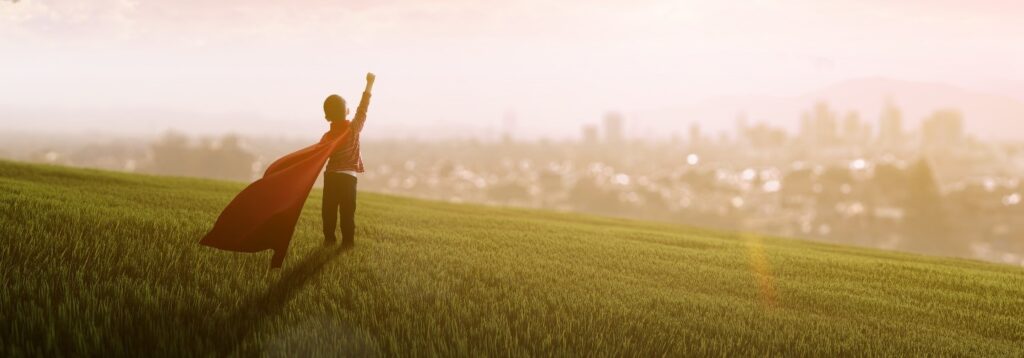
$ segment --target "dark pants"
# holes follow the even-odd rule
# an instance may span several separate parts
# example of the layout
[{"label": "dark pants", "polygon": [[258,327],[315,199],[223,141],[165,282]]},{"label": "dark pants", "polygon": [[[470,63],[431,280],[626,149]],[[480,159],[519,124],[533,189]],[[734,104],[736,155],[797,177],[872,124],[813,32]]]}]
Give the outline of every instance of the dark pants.
[{"label": "dark pants", "polygon": [[357,178],[347,174],[327,171],[324,175],[324,183],[322,207],[323,230],[326,242],[332,243],[336,241],[335,228],[340,210],[340,222],[343,244],[354,244],[354,237],[355,223],[354,218],[356,207],[356,196]]}]

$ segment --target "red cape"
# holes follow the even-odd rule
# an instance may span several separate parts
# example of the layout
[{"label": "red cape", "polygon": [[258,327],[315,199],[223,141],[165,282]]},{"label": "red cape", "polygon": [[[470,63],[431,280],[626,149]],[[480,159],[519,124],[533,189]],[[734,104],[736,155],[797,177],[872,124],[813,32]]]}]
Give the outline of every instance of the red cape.
[{"label": "red cape", "polygon": [[256,252],[266,250],[274,250],[271,268],[279,268],[283,262],[298,219],[305,201],[322,168],[337,146],[351,133],[347,126],[343,129],[334,129],[324,134],[320,142],[285,156],[272,163],[267,169],[263,177],[250,184],[237,195],[222,212],[211,231],[200,240],[201,244],[225,250],[239,252]]}]

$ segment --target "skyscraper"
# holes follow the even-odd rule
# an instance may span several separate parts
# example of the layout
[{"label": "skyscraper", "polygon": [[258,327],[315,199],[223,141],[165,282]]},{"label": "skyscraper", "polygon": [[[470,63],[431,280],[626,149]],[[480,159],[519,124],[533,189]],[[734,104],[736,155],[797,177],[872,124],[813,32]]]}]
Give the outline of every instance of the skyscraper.
[{"label": "skyscraper", "polygon": [[609,112],[604,116],[605,138],[605,143],[614,144],[622,143],[624,139],[623,126],[624,128],[624,120],[621,114],[617,112]]},{"label": "skyscraper", "polygon": [[964,136],[963,123],[963,115],[959,110],[951,109],[944,109],[935,112],[924,121],[921,128],[923,144],[927,147],[934,148],[947,148],[959,144],[962,140]]},{"label": "skyscraper", "polygon": [[871,135],[871,130],[868,124],[861,120],[859,113],[856,111],[849,111],[844,118],[842,126],[842,133],[841,133],[844,143],[856,145],[866,144]]},{"label": "skyscraper", "polygon": [[689,129],[689,141],[692,146],[696,147],[701,146],[704,140],[700,125],[698,122],[691,122]]},{"label": "skyscraper", "polygon": [[591,124],[587,124],[582,127],[582,142],[586,144],[596,144],[598,140],[598,129],[596,125]]},{"label": "skyscraper", "polygon": [[816,146],[828,146],[836,144],[838,139],[838,122],[836,113],[830,109],[827,103],[822,101],[817,103],[812,110],[803,114],[801,120],[800,137],[805,144]]},{"label": "skyscraper", "polygon": [[884,145],[895,145],[901,143],[904,137],[901,111],[891,100],[887,100],[882,112],[879,121],[879,142]]}]

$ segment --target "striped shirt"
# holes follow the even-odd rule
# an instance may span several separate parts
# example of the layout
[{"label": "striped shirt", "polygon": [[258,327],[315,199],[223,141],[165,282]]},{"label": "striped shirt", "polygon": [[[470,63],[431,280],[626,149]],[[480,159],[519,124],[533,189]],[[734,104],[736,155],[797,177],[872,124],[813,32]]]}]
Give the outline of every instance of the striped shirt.
[{"label": "striped shirt", "polygon": [[354,127],[350,136],[338,145],[337,149],[330,155],[327,165],[326,170],[330,172],[343,172],[350,171],[360,173],[364,171],[360,153],[359,136],[360,133]]},{"label": "striped shirt", "polygon": [[352,121],[340,121],[331,123],[331,131],[344,130],[345,126],[351,126],[351,135],[343,142],[339,144],[337,148],[330,156],[326,168],[326,172],[343,172],[351,175],[364,172],[363,164],[361,157],[359,140],[360,134],[366,119],[366,114],[370,96],[369,93],[364,92],[358,108]]}]

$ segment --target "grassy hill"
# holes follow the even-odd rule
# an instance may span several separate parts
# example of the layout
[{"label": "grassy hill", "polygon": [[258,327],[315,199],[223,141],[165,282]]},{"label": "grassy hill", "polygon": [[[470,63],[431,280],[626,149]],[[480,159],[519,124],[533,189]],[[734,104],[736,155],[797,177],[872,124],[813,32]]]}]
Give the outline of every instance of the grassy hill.
[{"label": "grassy hill", "polygon": [[196,244],[243,183],[157,177],[0,162],[0,356],[23,355],[241,355],[443,355],[671,356],[688,355],[919,355],[1024,356],[1024,269],[972,261],[936,258],[588,216],[432,202],[365,193],[360,193],[356,250],[345,252],[321,248],[318,190],[307,202],[283,270],[268,272],[270,253],[234,255]]}]

